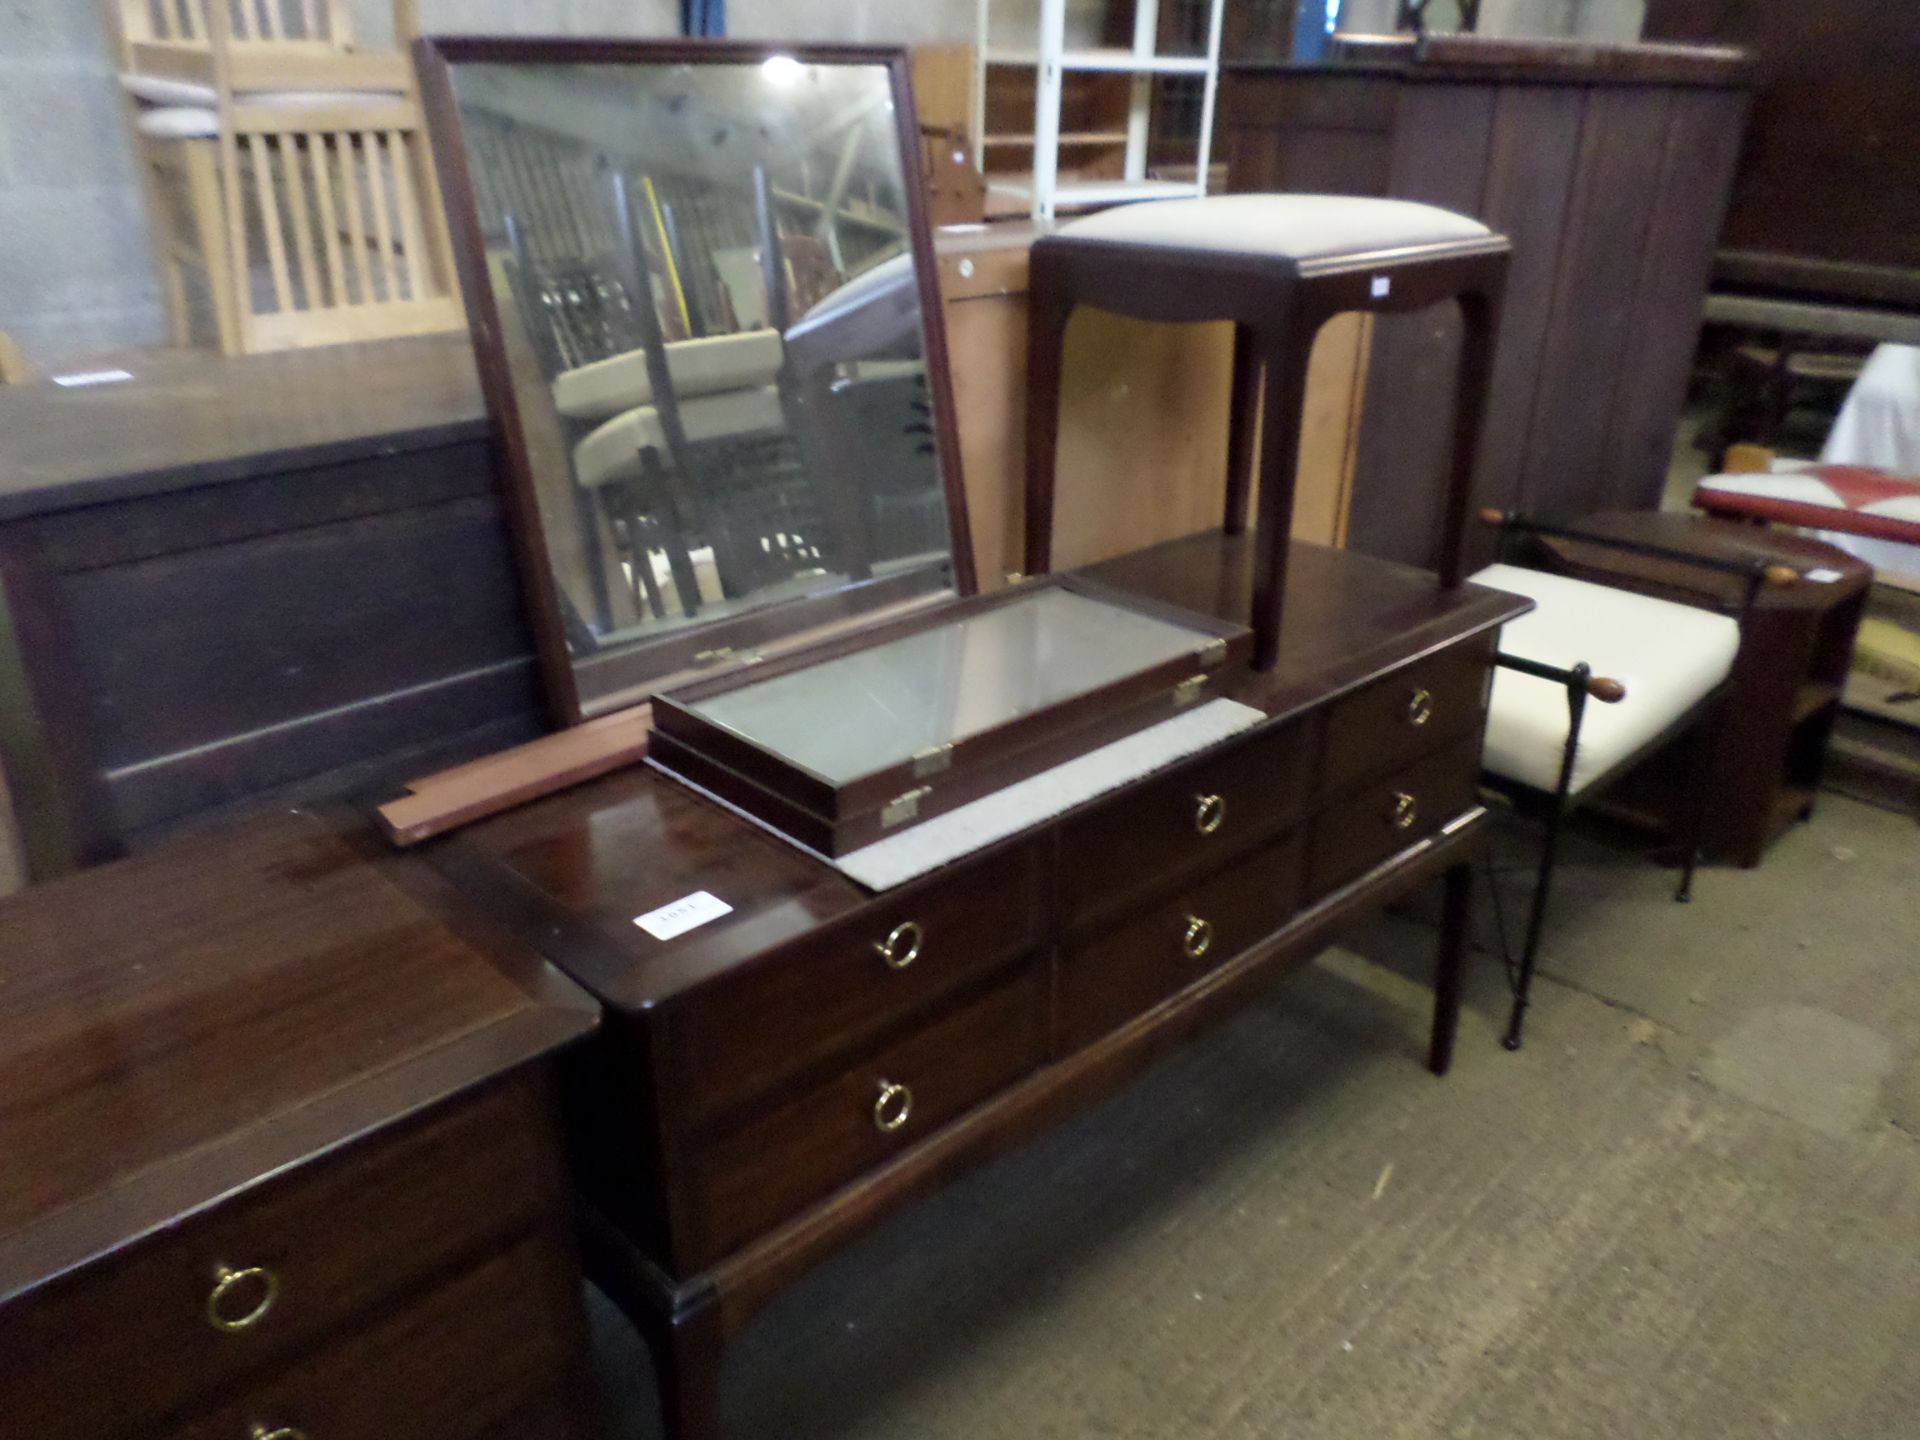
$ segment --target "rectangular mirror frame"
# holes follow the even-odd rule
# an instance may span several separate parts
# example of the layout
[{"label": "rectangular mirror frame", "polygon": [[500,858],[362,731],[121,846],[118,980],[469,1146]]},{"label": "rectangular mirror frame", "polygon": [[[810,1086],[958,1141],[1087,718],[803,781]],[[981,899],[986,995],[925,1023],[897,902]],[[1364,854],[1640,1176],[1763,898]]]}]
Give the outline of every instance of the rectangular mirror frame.
[{"label": "rectangular mirror frame", "polygon": [[[920,131],[911,93],[909,54],[903,47],[654,39],[434,36],[416,41],[415,56],[484,398],[495,429],[514,548],[528,608],[544,690],[555,724],[569,727],[619,707],[584,710],[573,659],[566,642],[558,587],[551,569],[527,443],[508,365],[450,70],[458,64],[636,65],[701,64],[749,66],[781,54],[806,64],[882,66],[888,73],[901,156],[910,246],[920,301],[935,454],[945,498],[954,591],[963,598],[977,591],[951,379],[923,176]],[[886,594],[875,607],[924,594],[894,578],[858,582],[826,594],[785,601],[637,644],[622,654],[659,659],[656,679],[664,684],[696,668],[695,653],[749,649],[858,615],[855,599]],[[651,681],[635,685],[634,704],[644,703]]]}]

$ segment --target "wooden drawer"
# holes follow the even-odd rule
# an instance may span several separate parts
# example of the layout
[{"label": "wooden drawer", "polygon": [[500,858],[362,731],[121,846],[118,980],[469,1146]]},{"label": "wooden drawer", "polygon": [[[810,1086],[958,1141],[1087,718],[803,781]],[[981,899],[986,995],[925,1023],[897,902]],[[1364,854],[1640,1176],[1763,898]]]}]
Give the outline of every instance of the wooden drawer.
[{"label": "wooden drawer", "polygon": [[577,1279],[570,1255],[557,1237],[540,1232],[375,1322],[245,1387],[241,1394],[163,1433],[165,1440],[239,1440],[294,1432],[308,1440],[449,1440],[509,1433],[509,1425],[538,1421],[544,1427],[518,1433],[587,1436],[550,1398],[581,1360],[584,1338]]},{"label": "wooden drawer", "polygon": [[692,1266],[708,1263],[923,1138],[1039,1065],[1045,1054],[1046,989],[1044,967],[1034,963],[1014,979],[972,999],[899,1042],[855,1064],[834,1079],[706,1144],[688,1158],[684,1213]]},{"label": "wooden drawer", "polygon": [[[118,1256],[109,1258],[9,1307],[0,1330],[0,1413],[37,1440],[96,1440],[125,1432],[310,1345],[323,1332],[476,1255],[554,1205],[560,1181],[545,1088],[523,1080],[307,1166]],[[209,1315],[220,1269],[268,1271],[277,1289],[258,1317],[236,1329],[218,1329]],[[262,1281],[247,1277],[229,1284],[216,1308],[228,1324],[243,1320],[266,1296]]]},{"label": "wooden drawer", "polygon": [[[1062,952],[1060,995],[1065,1049],[1076,1049],[1151,1007],[1284,925],[1297,908],[1301,866],[1300,841],[1291,835],[1182,890],[1113,929]],[[1205,922],[1206,929],[1188,937],[1195,921]]]},{"label": "wooden drawer", "polygon": [[1314,900],[1379,863],[1403,847],[1433,833],[1476,803],[1480,758],[1480,736],[1477,732],[1333,803],[1315,822],[1308,894]]},{"label": "wooden drawer", "polygon": [[1365,776],[1382,773],[1471,730],[1478,732],[1485,709],[1492,657],[1492,638],[1480,637],[1454,646],[1404,668],[1336,702],[1329,710],[1325,762],[1322,771],[1322,789],[1336,790]]},{"label": "wooden drawer", "polygon": [[[1039,866],[1033,846],[1023,845],[999,852],[964,870],[945,871],[881,897],[856,915],[682,997],[667,1018],[666,1073],[683,1103],[675,1118],[692,1127],[770,1089],[782,1079],[856,1050],[940,996],[1010,961],[1036,943],[1041,928]],[[891,938],[892,960],[882,953]]]},{"label": "wooden drawer", "polygon": [[1259,735],[1133,789],[1065,826],[1062,833],[1060,890],[1063,925],[1083,929],[1200,868],[1210,868],[1259,839],[1276,834],[1298,816],[1308,790],[1313,758],[1313,724],[1303,720]]}]

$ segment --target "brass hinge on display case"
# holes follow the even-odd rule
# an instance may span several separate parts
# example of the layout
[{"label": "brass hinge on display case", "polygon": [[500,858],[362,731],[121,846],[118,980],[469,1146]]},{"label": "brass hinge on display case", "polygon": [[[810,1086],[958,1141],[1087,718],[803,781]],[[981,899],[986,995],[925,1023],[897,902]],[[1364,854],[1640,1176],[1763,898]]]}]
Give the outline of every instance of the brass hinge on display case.
[{"label": "brass hinge on display case", "polygon": [[889,828],[917,817],[921,799],[930,792],[930,787],[922,786],[903,793],[886,804],[879,813],[882,828]]},{"label": "brass hinge on display case", "polygon": [[695,652],[693,660],[696,665],[705,666],[728,663],[746,666],[761,663],[765,657],[761,652],[749,649],[737,650],[731,646]]},{"label": "brass hinge on display case", "polygon": [[948,742],[923,749],[912,756],[912,771],[916,779],[944,772],[951,767],[953,744]]}]

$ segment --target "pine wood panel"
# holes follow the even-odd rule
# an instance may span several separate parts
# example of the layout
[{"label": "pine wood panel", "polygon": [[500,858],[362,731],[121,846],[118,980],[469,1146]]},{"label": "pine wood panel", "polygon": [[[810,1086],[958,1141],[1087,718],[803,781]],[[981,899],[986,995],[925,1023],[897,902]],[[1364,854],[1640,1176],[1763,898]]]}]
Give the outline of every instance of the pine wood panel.
[{"label": "pine wood panel", "polygon": [[[1230,326],[1166,326],[1083,309],[1068,329],[1059,459],[1056,569],[1091,563],[1218,526],[1224,503],[1232,350]],[[974,245],[943,238],[940,267],[976,562],[983,588],[993,588],[1020,567],[1024,544],[1023,506],[1026,327],[1026,248],[1033,232],[1025,224],[995,228]],[[1310,360],[1293,535],[1299,539],[1337,545],[1345,542],[1373,318],[1352,314],[1325,326]],[[972,274],[960,275],[960,261],[970,261]]]}]

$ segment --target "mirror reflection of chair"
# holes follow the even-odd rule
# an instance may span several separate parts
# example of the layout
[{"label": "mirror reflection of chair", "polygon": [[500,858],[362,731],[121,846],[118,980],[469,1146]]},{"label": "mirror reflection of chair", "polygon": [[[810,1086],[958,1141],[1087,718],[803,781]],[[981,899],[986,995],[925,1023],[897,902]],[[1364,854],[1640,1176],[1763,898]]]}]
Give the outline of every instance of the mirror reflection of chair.
[{"label": "mirror reflection of chair", "polygon": [[[945,372],[929,374],[919,291],[931,278],[909,159],[903,58],[806,60],[720,46],[671,63],[562,62],[549,52],[425,71],[431,110],[449,125],[448,174],[478,302],[478,346],[490,405],[510,406],[520,425],[508,457],[516,506],[538,517],[541,550],[524,555],[530,590],[545,615],[571,613],[561,657],[549,622],[541,656],[571,713],[588,690],[603,698],[818,625],[971,581],[959,484],[927,443],[952,418]],[[844,349],[816,372],[796,364],[795,344],[851,295],[880,310],[906,296],[905,323],[890,313],[885,349]]]},{"label": "mirror reflection of chair", "polygon": [[788,371],[802,418],[802,434],[824,472],[858,478],[869,557],[877,562],[940,549],[945,543],[943,506],[924,457],[933,450],[925,364],[920,341],[920,297],[910,255],[902,253],[872,265],[819,299],[785,330]]},{"label": "mirror reflection of chair", "polygon": [[[709,603],[734,600],[813,572],[869,576],[857,477],[800,461],[798,407],[787,380],[779,322],[785,314],[788,270],[764,173],[756,175],[756,247],[764,273],[752,316],[771,327],[714,331],[715,324],[737,323],[741,308],[686,249],[673,205],[661,203],[651,181],[599,162],[592,181],[599,195],[581,196],[577,165],[559,206],[539,200],[525,166],[569,168],[564,153],[526,144],[524,134],[514,140],[520,178],[496,198],[519,280],[514,288],[569,438],[583,537],[591,554],[597,509],[614,530],[639,606],[655,619],[696,617]],[[612,629],[605,577],[596,586],[597,629]],[[663,554],[673,593],[671,606],[653,570],[653,553]],[[598,235],[579,213],[596,207],[605,214],[611,233]],[[676,327],[670,334],[657,302],[663,295]],[[541,208],[533,220],[511,207]]]}]

